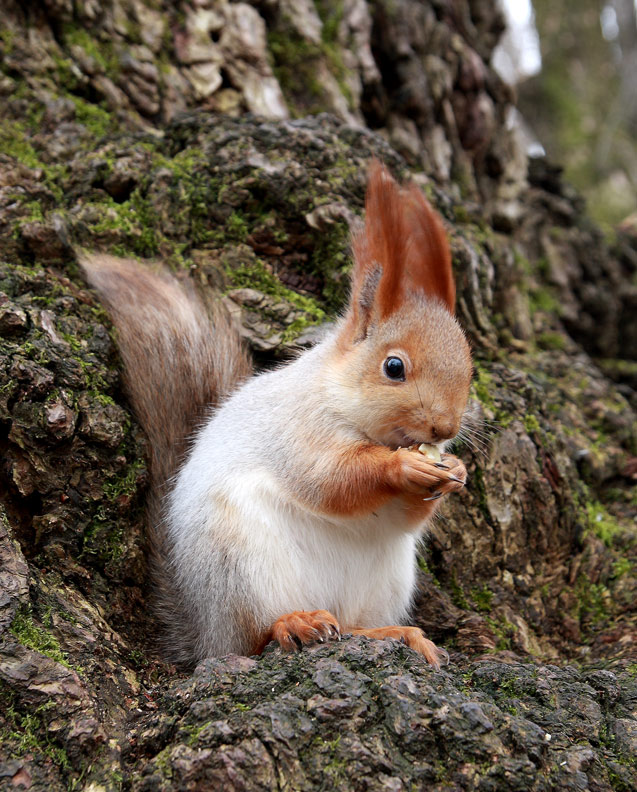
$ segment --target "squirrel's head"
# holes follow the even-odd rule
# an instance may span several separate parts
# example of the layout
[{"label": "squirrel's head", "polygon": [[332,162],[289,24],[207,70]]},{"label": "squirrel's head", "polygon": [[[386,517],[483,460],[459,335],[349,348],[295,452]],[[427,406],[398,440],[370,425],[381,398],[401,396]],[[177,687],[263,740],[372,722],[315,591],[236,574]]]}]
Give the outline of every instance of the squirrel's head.
[{"label": "squirrel's head", "polygon": [[455,292],[448,241],[440,219],[415,184],[400,187],[380,163],[372,162],[366,198],[365,228],[353,234],[354,266],[349,306],[337,339],[339,353],[330,361],[331,379],[337,386],[334,395],[339,401],[338,410],[354,425],[375,442],[393,447],[407,446],[422,442],[440,444],[456,435],[467,403],[472,372],[471,353],[465,336],[454,316]]}]

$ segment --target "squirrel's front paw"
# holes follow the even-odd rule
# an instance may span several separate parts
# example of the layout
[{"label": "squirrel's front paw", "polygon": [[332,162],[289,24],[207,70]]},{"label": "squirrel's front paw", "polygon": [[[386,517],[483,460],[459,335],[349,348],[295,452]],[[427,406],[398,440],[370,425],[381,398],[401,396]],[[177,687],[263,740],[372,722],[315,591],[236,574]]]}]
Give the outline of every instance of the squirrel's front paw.
[{"label": "squirrel's front paw", "polygon": [[433,500],[449,492],[461,489],[465,485],[467,474],[466,469],[463,463],[455,457],[447,454],[443,455],[440,463],[417,452],[404,449],[399,449],[396,453],[399,459],[398,483],[400,488],[405,491],[429,495]]},{"label": "squirrel's front paw", "polygon": [[310,611],[297,611],[281,616],[271,627],[271,638],[277,641],[284,650],[289,651],[301,649],[303,645],[335,639],[340,639],[340,628],[337,620],[332,614],[324,610]]},{"label": "squirrel's front paw", "polygon": [[460,490],[465,486],[467,478],[467,471],[463,462],[455,456],[448,454],[443,454],[441,458],[441,462],[446,468],[447,478],[434,487],[434,492],[439,492],[441,496],[449,492]]}]

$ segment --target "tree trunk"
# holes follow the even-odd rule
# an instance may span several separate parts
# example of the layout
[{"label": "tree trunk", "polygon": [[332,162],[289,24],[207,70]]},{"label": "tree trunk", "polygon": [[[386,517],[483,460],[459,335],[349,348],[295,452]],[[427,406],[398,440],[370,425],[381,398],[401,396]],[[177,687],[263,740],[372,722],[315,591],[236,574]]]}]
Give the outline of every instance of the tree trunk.
[{"label": "tree trunk", "polygon": [[[111,0],[101,3],[6,2],[0,30],[0,87],[4,108],[0,131],[0,426],[2,433],[0,565],[0,788],[45,790],[382,789],[629,789],[635,787],[635,601],[635,436],[637,239],[626,232],[609,243],[584,212],[582,200],[544,159],[528,163],[507,121],[514,97],[488,65],[503,24],[492,0],[377,0],[178,4],[145,0]],[[222,296],[238,316],[258,365],[269,365],[312,343],[321,324],[341,310],[347,293],[349,223],[363,212],[366,169],[372,156],[419,184],[443,216],[453,252],[460,320],[473,344],[476,368],[470,407],[478,431],[455,449],[469,470],[468,486],[448,501],[422,550],[414,622],[451,653],[451,665],[436,673],[406,646],[356,637],[287,656],[271,646],[263,657],[208,659],[190,675],[163,664],[154,646],[144,526],[147,446],[121,388],[120,365],[106,314],[80,277],[74,252],[79,246],[162,260],[188,271],[199,289]]]}]

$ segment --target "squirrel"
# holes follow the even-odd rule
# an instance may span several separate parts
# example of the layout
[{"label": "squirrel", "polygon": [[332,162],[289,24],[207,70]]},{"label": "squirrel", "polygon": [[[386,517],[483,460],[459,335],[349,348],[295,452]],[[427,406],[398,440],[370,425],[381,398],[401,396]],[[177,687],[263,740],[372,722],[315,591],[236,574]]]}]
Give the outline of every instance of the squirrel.
[{"label": "squirrel", "polygon": [[422,442],[440,449],[458,433],[468,400],[472,369],[469,342],[454,315],[455,289],[448,241],[441,220],[414,183],[400,186],[380,162],[370,164],[363,225],[352,232],[353,269],[349,302],[343,316],[318,344],[277,369],[254,375],[238,330],[219,305],[207,306],[194,290],[164,269],[100,254],[79,255],[88,283],[95,288],[114,323],[129,399],[149,440],[151,451],[151,546],[168,658],[188,667],[208,656],[259,654],[272,639],[287,650],[353,633],[402,640],[437,667],[449,657],[416,627],[400,626],[407,618],[415,585],[417,545],[442,496],[463,488],[467,473],[460,459],[446,453],[437,462],[412,448]]}]

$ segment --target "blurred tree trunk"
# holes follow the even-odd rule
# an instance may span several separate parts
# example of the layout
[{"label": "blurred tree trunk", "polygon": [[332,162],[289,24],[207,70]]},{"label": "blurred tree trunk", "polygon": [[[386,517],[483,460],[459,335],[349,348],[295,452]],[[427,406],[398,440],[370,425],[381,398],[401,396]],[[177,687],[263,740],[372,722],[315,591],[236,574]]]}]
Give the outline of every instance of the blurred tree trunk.
[{"label": "blurred tree trunk", "polygon": [[[567,176],[587,197],[592,214],[601,222],[617,223],[633,209],[637,198],[637,144],[634,137],[637,117],[637,30],[633,0],[614,0],[610,3],[601,3],[597,0],[534,0],[534,8],[541,46],[543,64],[541,73],[519,86],[519,109],[531,123],[551,159],[564,163]],[[600,17],[603,10],[608,17],[616,19],[617,31],[611,23],[606,33],[611,40],[604,39]]]},{"label": "blurred tree trunk", "polygon": [[610,4],[616,12],[618,28],[618,42],[621,52],[621,59],[619,64],[620,74],[620,91],[622,112],[629,132],[632,136],[637,136],[637,17],[633,0],[613,0]]}]

